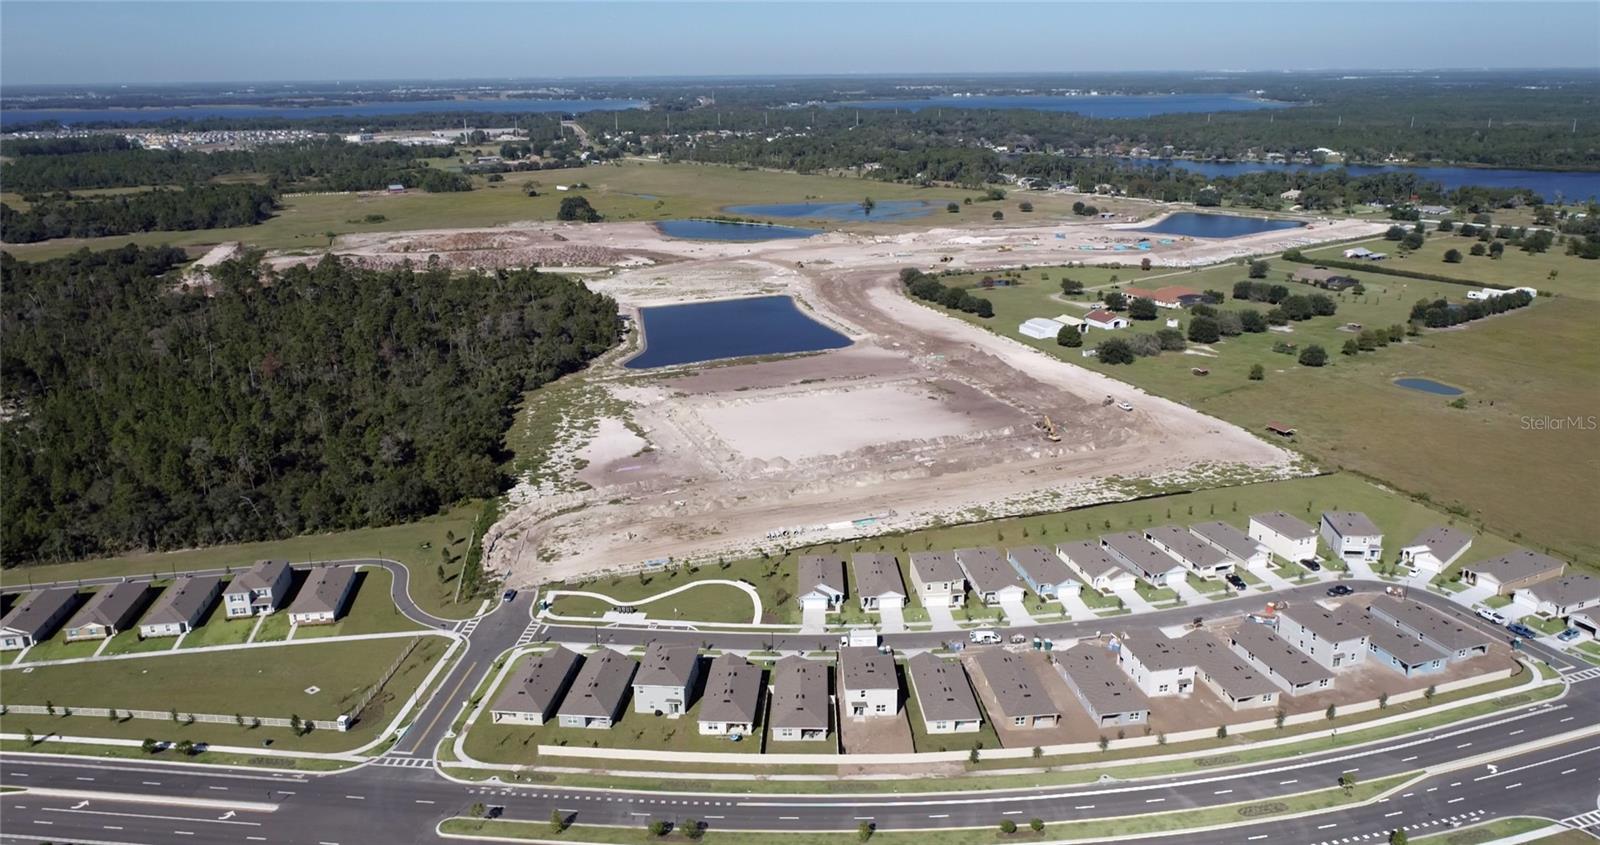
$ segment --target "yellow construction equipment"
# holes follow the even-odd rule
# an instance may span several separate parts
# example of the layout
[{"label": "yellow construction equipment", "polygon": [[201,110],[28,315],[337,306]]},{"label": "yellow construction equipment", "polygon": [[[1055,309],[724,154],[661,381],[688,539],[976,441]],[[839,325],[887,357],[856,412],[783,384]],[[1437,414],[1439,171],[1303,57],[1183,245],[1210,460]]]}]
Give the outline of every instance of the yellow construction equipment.
[{"label": "yellow construction equipment", "polygon": [[1048,415],[1044,415],[1042,420],[1034,422],[1035,428],[1043,432],[1047,440],[1058,443],[1061,439],[1056,426]]}]

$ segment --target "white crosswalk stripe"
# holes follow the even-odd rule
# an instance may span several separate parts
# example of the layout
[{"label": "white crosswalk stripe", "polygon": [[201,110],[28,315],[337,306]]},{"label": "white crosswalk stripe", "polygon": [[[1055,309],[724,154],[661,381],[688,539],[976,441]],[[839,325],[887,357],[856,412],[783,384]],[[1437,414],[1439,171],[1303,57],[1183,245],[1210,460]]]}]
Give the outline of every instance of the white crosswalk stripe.
[{"label": "white crosswalk stripe", "polygon": [[392,767],[419,768],[431,768],[434,760],[427,758],[381,757],[374,761],[373,765]]},{"label": "white crosswalk stripe", "polygon": [[[1410,832],[1456,822],[1463,824],[1477,823],[1483,811],[1475,810],[1468,813],[1439,818],[1423,822],[1401,825],[1397,828]],[[1393,828],[1353,835],[1321,841],[1314,845],[1347,845],[1354,843],[1373,840],[1384,841],[1390,834]],[[1599,812],[1587,815],[1600,815]]]},{"label": "white crosswalk stripe", "polygon": [[1562,820],[1562,824],[1572,828],[1581,830],[1593,827],[1600,826],[1600,810],[1597,810],[1571,817]]},{"label": "white crosswalk stripe", "polygon": [[1561,676],[1569,683],[1577,683],[1600,678],[1600,667],[1591,667]]},{"label": "white crosswalk stripe", "polygon": [[457,632],[465,636],[470,636],[478,626],[481,621],[482,617],[474,617],[460,624],[457,628]]},{"label": "white crosswalk stripe", "polygon": [[538,621],[531,621],[521,634],[516,643],[518,647],[527,645],[533,641],[539,634],[543,627]]}]

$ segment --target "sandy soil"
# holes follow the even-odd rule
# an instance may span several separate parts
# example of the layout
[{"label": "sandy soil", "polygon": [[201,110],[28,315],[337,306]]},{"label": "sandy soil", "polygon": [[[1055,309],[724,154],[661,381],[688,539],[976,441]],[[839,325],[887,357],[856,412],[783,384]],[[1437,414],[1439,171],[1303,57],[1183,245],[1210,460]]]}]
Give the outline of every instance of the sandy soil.
[{"label": "sandy soil", "polygon": [[[1128,497],[1119,479],[1193,480],[1198,466],[1265,478],[1298,472],[1291,454],[1240,429],[914,303],[900,292],[896,274],[901,267],[997,269],[1025,264],[1123,262],[1148,256],[1157,266],[1190,266],[1382,231],[1382,225],[1346,221],[1220,241],[1183,239],[1136,253],[1078,250],[1077,244],[1125,242],[1138,236],[1097,224],[1069,223],[974,230],[938,228],[886,236],[832,232],[812,239],[749,243],[711,243],[666,239],[651,224],[531,224],[491,229],[346,236],[335,251],[378,263],[438,255],[452,266],[513,266],[520,261],[555,267],[549,252],[558,249],[576,265],[608,264],[614,272],[585,280],[629,309],[655,304],[773,293],[791,294],[809,314],[853,338],[851,348],[787,358],[628,372],[611,356],[581,377],[625,403],[639,437],[619,420],[602,420],[588,443],[575,445],[581,490],[528,489],[485,538],[486,563],[519,584],[582,576],[663,558],[710,559],[918,527],[935,522],[1038,512]],[[1049,444],[1032,427],[1046,413],[1062,428],[1062,442]],[[1107,397],[1135,404],[1132,414],[1102,403]]]}]

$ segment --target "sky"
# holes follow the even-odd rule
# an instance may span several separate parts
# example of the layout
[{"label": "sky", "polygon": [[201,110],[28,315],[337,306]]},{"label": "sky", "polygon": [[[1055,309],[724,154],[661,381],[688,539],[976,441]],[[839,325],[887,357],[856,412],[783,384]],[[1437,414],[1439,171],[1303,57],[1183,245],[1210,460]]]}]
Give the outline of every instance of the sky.
[{"label": "sky", "polygon": [[1243,70],[1600,67],[1600,2],[1447,2],[1443,0],[1230,2],[989,2],[611,2],[561,3],[397,2],[69,2],[65,0],[6,0],[0,4],[0,85],[397,79],[534,78],[620,76]]}]

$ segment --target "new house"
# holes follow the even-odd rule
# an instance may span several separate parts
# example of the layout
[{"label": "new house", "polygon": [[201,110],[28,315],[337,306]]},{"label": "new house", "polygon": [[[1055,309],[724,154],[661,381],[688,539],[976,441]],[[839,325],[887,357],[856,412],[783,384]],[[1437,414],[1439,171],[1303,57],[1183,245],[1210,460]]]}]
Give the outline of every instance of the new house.
[{"label": "new house", "polygon": [[1229,644],[1232,650],[1287,694],[1300,695],[1331,689],[1335,683],[1332,672],[1273,632],[1268,626],[1245,622],[1229,635]]},{"label": "new house", "polygon": [[1254,668],[1242,657],[1211,635],[1197,632],[1181,638],[1186,647],[1194,654],[1197,678],[1232,709],[1239,710],[1272,705],[1278,701],[1280,690],[1276,684]]},{"label": "new house", "polygon": [[1271,551],[1264,543],[1252,538],[1244,532],[1225,522],[1219,521],[1210,521],[1191,526],[1190,530],[1203,541],[1252,569],[1263,569],[1271,566]]},{"label": "new house", "polygon": [[1087,643],[1081,643],[1055,655],[1057,667],[1069,687],[1098,727],[1148,724],[1150,701],[1116,665],[1116,658],[1109,649]]},{"label": "new house", "polygon": [[761,668],[732,653],[723,653],[711,661],[699,714],[699,733],[710,735],[734,735],[749,736],[753,734],[759,718],[764,673]]},{"label": "new house", "polygon": [[1383,536],[1382,532],[1364,513],[1343,511],[1326,511],[1321,515],[1320,532],[1323,540],[1337,557],[1343,560],[1355,560],[1374,561],[1381,559]]},{"label": "new house", "polygon": [[1084,316],[1081,328],[1085,330],[1092,328],[1106,330],[1126,329],[1130,324],[1129,319],[1114,312],[1103,309],[1094,309]]},{"label": "new house", "polygon": [[1492,586],[1498,595],[1511,595],[1515,592],[1541,582],[1560,577],[1566,569],[1565,562],[1547,555],[1526,549],[1518,549],[1506,555],[1477,563],[1465,564],[1461,571],[1462,581],[1471,585]]},{"label": "new house", "polygon": [[1445,616],[1417,602],[1382,596],[1372,601],[1368,609],[1369,619],[1379,623],[1390,625],[1407,635],[1434,646],[1446,655],[1448,662],[1488,654],[1491,638],[1477,629]]},{"label": "new house", "polygon": [[223,593],[226,616],[231,619],[275,612],[285,601],[292,582],[293,574],[288,560],[263,560],[257,562],[252,568],[237,576],[228,584]]},{"label": "new house", "polygon": [[1586,574],[1571,574],[1559,578],[1543,581],[1516,591],[1513,598],[1516,604],[1533,612],[1553,617],[1564,617],[1574,612],[1600,606],[1600,579]]},{"label": "new house", "polygon": [[1186,571],[1184,566],[1147,540],[1143,533],[1131,531],[1100,537],[1100,543],[1107,552],[1148,584],[1157,588],[1164,587],[1168,582],[1184,579]]},{"label": "new house", "polygon": [[906,661],[906,672],[924,724],[925,733],[932,734],[967,733],[979,731],[982,724],[982,714],[964,670],[959,663],[941,660],[926,652],[922,652]]},{"label": "new house", "polygon": [[216,576],[197,576],[182,576],[163,592],[153,608],[140,622],[140,638],[182,635],[195,628],[209,610],[221,591],[221,579]]},{"label": "new house", "polygon": [[0,650],[15,650],[30,647],[51,637],[76,606],[78,598],[74,588],[58,588],[37,591],[22,599],[0,622]]},{"label": "new house", "polygon": [[1367,629],[1369,649],[1372,659],[1407,677],[1437,673],[1444,671],[1449,656],[1438,647],[1408,634],[1393,625],[1374,617],[1369,613],[1364,613],[1361,618],[1363,627]]},{"label": "new house", "polygon": [[984,605],[994,605],[1003,602],[1020,602],[1026,597],[1026,589],[1016,572],[995,548],[968,548],[955,550],[955,559],[966,574],[966,580]]},{"label": "new house", "polygon": [[1175,309],[1201,303],[1204,299],[1203,292],[1189,287],[1173,285],[1152,290],[1130,287],[1123,291],[1125,297],[1130,301],[1137,298],[1149,299],[1160,308]]},{"label": "new house", "polygon": [[1134,589],[1138,577],[1127,567],[1113,557],[1096,541],[1077,541],[1057,545],[1056,554],[1079,575],[1083,582],[1102,592],[1111,592],[1123,589]]},{"label": "new house", "polygon": [[685,643],[677,644],[654,641],[648,645],[633,680],[633,710],[638,713],[650,713],[676,718],[683,714],[691,705],[691,698],[699,680],[701,663],[697,646]]},{"label": "new house", "polygon": [[564,728],[609,729],[621,718],[623,709],[637,665],[631,658],[611,649],[604,649],[586,658],[557,711],[559,725]]},{"label": "new house", "polygon": [[894,555],[883,553],[857,553],[852,558],[852,570],[856,594],[863,610],[871,612],[886,608],[899,609],[905,606],[907,594],[898,563]]},{"label": "new house", "polygon": [[1278,613],[1277,635],[1329,670],[1361,663],[1369,651],[1368,632],[1363,622],[1364,612],[1355,604],[1346,604],[1330,610],[1314,603],[1297,604]]},{"label": "new house", "polygon": [[99,591],[89,601],[67,624],[64,631],[64,638],[68,641],[107,639],[128,628],[133,624],[145,606],[149,596],[148,584],[143,582],[124,581]]},{"label": "new house", "polygon": [[1471,546],[1471,537],[1466,532],[1447,526],[1435,526],[1421,533],[1409,543],[1400,549],[1399,562],[1415,573],[1436,575],[1448,567]]},{"label": "new house", "polygon": [[1030,652],[1016,654],[998,649],[985,649],[975,653],[971,659],[980,672],[994,699],[997,711],[990,714],[997,726],[1016,728],[1047,728],[1056,726],[1062,718],[1060,709],[1050,696],[1038,663],[1044,659],[1041,654]]},{"label": "new house", "polygon": [[910,564],[913,583],[923,607],[942,606],[954,608],[965,605],[966,582],[965,576],[960,566],[949,553],[927,551],[911,553]]},{"label": "new house", "polygon": [[832,724],[829,688],[828,665],[792,655],[779,660],[774,666],[769,718],[772,741],[821,741],[827,739]]},{"label": "new house", "polygon": [[1263,544],[1275,555],[1285,560],[1298,562],[1316,557],[1317,547],[1317,533],[1312,527],[1290,514],[1280,511],[1251,515],[1247,532],[1249,537]]},{"label": "new house", "polygon": [[1186,695],[1192,691],[1195,677],[1193,655],[1177,641],[1155,630],[1137,635],[1124,635],[1117,640],[1115,652],[1117,664],[1141,692],[1151,697]]},{"label": "new house", "polygon": [[1071,569],[1051,550],[1043,546],[1027,546],[1007,549],[1007,560],[1014,570],[1039,598],[1044,600],[1057,599],[1064,595],[1078,595],[1081,585]]},{"label": "new house", "polygon": [[1208,580],[1220,578],[1233,572],[1234,560],[1220,549],[1204,541],[1183,527],[1175,525],[1166,525],[1148,529],[1145,533],[1145,539],[1199,577]]},{"label": "new house", "polygon": [[803,608],[823,608],[829,611],[839,610],[846,596],[845,568],[843,557],[813,555],[800,557],[797,567],[798,589],[798,601]]},{"label": "new house", "polygon": [[344,614],[354,590],[357,571],[353,566],[323,566],[311,572],[289,609],[289,621],[295,625],[331,624]]},{"label": "new house", "polygon": [[554,713],[557,706],[567,693],[583,660],[579,654],[563,646],[556,646],[543,654],[524,658],[512,677],[507,681],[490,709],[492,722],[498,724],[543,725]]},{"label": "new house", "polygon": [[840,647],[838,660],[841,703],[842,712],[853,718],[886,717],[897,715],[899,705],[899,686],[894,659],[871,646]]}]

